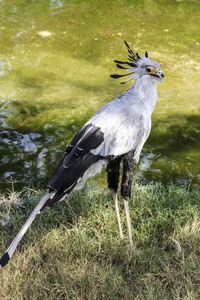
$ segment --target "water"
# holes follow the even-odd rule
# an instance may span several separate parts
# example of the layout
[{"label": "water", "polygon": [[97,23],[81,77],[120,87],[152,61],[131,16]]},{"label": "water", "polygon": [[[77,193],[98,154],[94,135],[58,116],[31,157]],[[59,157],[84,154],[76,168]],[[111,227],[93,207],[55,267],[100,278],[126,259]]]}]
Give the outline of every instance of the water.
[{"label": "water", "polygon": [[195,183],[200,184],[200,104],[200,38],[199,34],[200,22],[199,14],[200,8],[200,1],[158,1],[146,0],[142,1],[114,0],[98,1],[58,0],[30,1],[2,0],[0,4],[0,125],[0,188],[3,192],[13,184],[16,190],[25,186],[39,188],[44,187],[55,166],[62,156],[67,144],[76,132],[98,108],[124,91],[130,86],[121,86],[118,81],[110,78],[109,74],[114,73],[116,69],[112,59],[124,59],[128,56],[122,40],[127,40],[133,49],[142,54],[147,50],[151,59],[159,60],[167,80],[158,86],[159,100],[153,116],[151,134],[143,150],[137,170],[138,175],[145,184],[160,181],[167,184],[172,182],[187,186]]}]

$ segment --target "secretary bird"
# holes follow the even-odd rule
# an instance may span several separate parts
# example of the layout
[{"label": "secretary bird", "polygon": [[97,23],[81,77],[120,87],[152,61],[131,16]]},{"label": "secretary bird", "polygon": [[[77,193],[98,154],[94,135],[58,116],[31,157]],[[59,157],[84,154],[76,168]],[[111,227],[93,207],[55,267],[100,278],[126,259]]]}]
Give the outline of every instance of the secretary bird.
[{"label": "secretary bird", "polygon": [[131,187],[133,174],[143,146],[149,135],[151,127],[151,116],[156,104],[157,98],[157,82],[165,80],[159,63],[151,60],[146,52],[144,56],[140,57],[138,53],[134,53],[125,40],[125,42],[128,52],[128,60],[124,62],[116,60],[114,61],[119,69],[127,69],[127,74],[123,75],[111,75],[112,78],[116,78],[125,77],[121,84],[134,79],[134,84],[125,92],[121,95],[105,105],[94,114],[78,132],[67,147],[65,154],[55,170],[48,183],[48,191],[37,205],[24,225],[0,260],[0,267],[4,267],[8,262],[12,256],[18,244],[38,213],[42,211],[46,206],[50,207],[56,202],[65,198],[74,188],[79,189],[89,177],[93,176],[101,171],[102,167],[106,167],[107,175],[108,187],[111,191],[116,213],[120,237],[123,241],[123,236],[120,218],[117,196],[120,168],[120,162],[123,161],[123,171],[121,187],[121,196],[123,200],[126,218],[129,240],[132,249],[133,245],[128,201],[131,196]]}]

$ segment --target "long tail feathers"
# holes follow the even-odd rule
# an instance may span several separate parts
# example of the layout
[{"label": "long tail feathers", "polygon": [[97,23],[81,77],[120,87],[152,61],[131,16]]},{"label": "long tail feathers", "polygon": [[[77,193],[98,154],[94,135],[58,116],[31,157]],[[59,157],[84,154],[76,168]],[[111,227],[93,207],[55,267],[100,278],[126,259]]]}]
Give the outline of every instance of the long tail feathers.
[{"label": "long tail feathers", "polygon": [[41,209],[50,198],[53,198],[56,192],[48,192],[42,198],[29,217],[17,235],[9,247],[3,255],[0,260],[0,268],[4,267],[9,261],[11,258],[17,246],[28,229]]}]

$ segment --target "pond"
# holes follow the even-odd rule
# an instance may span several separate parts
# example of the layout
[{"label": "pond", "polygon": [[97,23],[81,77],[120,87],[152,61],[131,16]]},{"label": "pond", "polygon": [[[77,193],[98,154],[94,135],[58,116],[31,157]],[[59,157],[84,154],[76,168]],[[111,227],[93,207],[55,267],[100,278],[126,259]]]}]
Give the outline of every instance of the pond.
[{"label": "pond", "polygon": [[67,144],[77,131],[97,109],[129,88],[130,84],[120,86],[120,81],[111,79],[109,75],[117,71],[112,59],[126,59],[127,52],[122,41],[126,40],[134,50],[142,55],[147,50],[151,59],[159,61],[166,78],[165,82],[158,85],[159,99],[152,120],[152,131],[144,147],[136,174],[143,183],[162,182],[166,184],[174,183],[187,186],[200,183],[200,37],[199,33],[200,23],[200,2],[196,1],[120,0],[85,1],[71,0],[1,0],[0,39],[1,43],[0,52],[0,190],[5,191],[13,186],[16,191],[23,187],[44,188],[49,177],[62,156]]}]

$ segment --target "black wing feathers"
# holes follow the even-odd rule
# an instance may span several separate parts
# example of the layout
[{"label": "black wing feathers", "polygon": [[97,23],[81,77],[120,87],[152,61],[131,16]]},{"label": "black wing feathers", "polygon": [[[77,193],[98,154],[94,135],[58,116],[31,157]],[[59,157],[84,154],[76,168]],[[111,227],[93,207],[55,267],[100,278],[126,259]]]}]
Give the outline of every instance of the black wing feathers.
[{"label": "black wing feathers", "polygon": [[90,124],[83,127],[75,136],[67,147],[65,156],[62,159],[56,168],[53,174],[48,183],[51,192],[53,190],[57,192],[54,197],[46,202],[41,211],[47,206],[51,206],[73,190],[79,180],[90,166],[102,158],[100,155],[94,155],[89,151],[96,148],[104,141],[103,134],[99,128]]},{"label": "black wing feathers", "polygon": [[66,149],[66,153],[54,172],[48,183],[49,188],[55,190],[58,192],[56,195],[47,205],[51,204],[57,201],[62,198],[64,194],[68,194],[75,186],[77,182],[84,174],[87,169],[94,163],[103,158],[97,155],[94,155],[89,151],[96,148],[104,141],[103,134],[99,128],[91,125],[87,125],[82,128],[73,139]]},{"label": "black wing feathers", "polygon": [[66,151],[64,152],[69,153],[71,152],[71,151],[74,147],[80,140],[85,134],[88,128],[89,130],[90,126],[91,125],[86,125],[88,126],[85,126],[78,131],[78,132],[74,137],[71,142],[67,147]]},{"label": "black wing feathers", "polygon": [[[70,144],[74,145],[74,149],[72,150],[70,154],[72,154],[78,157],[80,156],[84,156],[86,154],[91,150],[96,148],[103,142],[104,138],[103,139],[103,134],[100,129],[100,128],[90,125],[87,125],[85,131],[85,127],[80,135],[78,132],[79,136],[78,142],[76,136],[75,137]],[[67,158],[71,159],[71,157],[69,155],[64,161],[64,165],[66,164]],[[77,143],[75,144],[71,144],[75,141]]]}]

